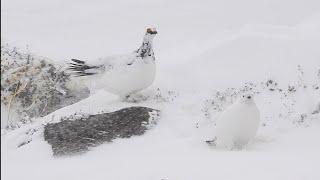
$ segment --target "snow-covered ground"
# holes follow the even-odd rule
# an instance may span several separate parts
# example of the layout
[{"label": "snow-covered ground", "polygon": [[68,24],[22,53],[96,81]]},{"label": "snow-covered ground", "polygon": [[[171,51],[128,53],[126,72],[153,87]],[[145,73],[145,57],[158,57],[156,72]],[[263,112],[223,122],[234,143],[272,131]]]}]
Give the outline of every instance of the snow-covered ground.
[{"label": "snow-covered ground", "polygon": [[[43,118],[39,118],[33,123],[12,131],[2,131],[1,140],[1,178],[8,180],[25,179],[95,179],[122,180],[135,179],[139,180],[250,179],[320,179],[320,140],[320,114],[315,112],[320,102],[320,77],[320,2],[316,0],[273,0],[265,1],[241,0],[218,1],[200,0],[196,1],[142,0],[108,0],[77,1],[65,0],[1,0],[1,37],[8,43],[22,48],[26,46],[34,53],[51,58],[60,64],[71,58],[77,58],[85,60],[132,51],[140,45],[145,27],[151,25],[157,27],[159,33],[154,41],[154,45],[157,64],[157,76],[153,86],[140,93],[150,98],[140,103],[123,103],[115,96],[103,91],[97,91],[87,99],[56,111]],[[77,112],[94,113],[116,110],[120,107],[139,105],[160,109],[162,113],[158,125],[142,136],[116,140],[93,149],[84,155],[60,158],[53,158],[50,145],[43,140],[41,127],[36,133],[28,132],[30,128],[37,129],[42,123],[56,121],[61,117]],[[261,112],[261,125],[256,139],[241,151],[225,151],[214,149],[203,142],[210,137],[216,114],[233,100],[234,94],[246,88],[246,82],[256,94],[255,100]],[[27,138],[33,138],[30,143],[17,148]],[[278,83],[265,86],[268,79]],[[271,85],[276,91],[269,90]]]}]

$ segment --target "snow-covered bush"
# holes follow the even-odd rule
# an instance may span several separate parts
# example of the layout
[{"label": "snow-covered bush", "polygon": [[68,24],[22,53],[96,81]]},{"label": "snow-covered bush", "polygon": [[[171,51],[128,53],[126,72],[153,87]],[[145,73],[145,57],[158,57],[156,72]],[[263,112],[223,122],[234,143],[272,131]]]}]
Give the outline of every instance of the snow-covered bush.
[{"label": "snow-covered bush", "polygon": [[313,73],[313,77],[315,77],[315,81],[311,82],[305,81],[304,72],[302,67],[298,65],[297,72],[297,79],[293,83],[283,84],[278,83],[275,79],[267,79],[266,81],[251,83],[247,83],[240,87],[236,88],[229,88],[222,90],[215,90],[210,97],[206,99],[203,105],[202,110],[204,117],[213,124],[222,111],[236,100],[241,95],[245,93],[250,93],[255,95],[256,102],[260,108],[261,112],[262,124],[263,126],[274,123],[276,121],[289,122],[293,124],[308,126],[308,122],[313,119],[317,119],[319,117],[320,107],[320,71]]},{"label": "snow-covered bush", "polygon": [[[6,124],[12,127],[19,125],[19,124],[28,122],[31,118],[35,117],[44,116],[55,110],[78,101],[88,96],[89,92],[88,90],[71,90],[67,87],[70,80],[69,75],[64,72],[62,68],[57,65],[52,63],[49,59],[37,56],[14,47],[10,47],[7,43],[1,46],[1,103],[6,107],[1,109],[9,116],[5,119],[1,118],[1,121],[8,121]],[[14,118],[14,114],[18,114],[19,115]]]}]

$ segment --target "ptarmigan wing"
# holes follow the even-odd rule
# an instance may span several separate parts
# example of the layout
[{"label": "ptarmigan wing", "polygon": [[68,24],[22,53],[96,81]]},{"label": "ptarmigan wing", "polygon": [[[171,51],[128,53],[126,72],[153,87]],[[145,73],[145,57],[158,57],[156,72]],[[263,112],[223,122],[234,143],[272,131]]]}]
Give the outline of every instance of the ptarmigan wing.
[{"label": "ptarmigan wing", "polygon": [[115,70],[113,69],[125,68],[125,66],[129,66],[133,64],[138,57],[136,57],[135,53],[129,53],[131,54],[124,55],[112,56],[101,58],[98,59],[92,62],[86,62],[81,60],[75,59],[71,59],[71,61],[69,64],[68,70],[73,74],[77,76],[87,76],[106,73],[104,72]]}]

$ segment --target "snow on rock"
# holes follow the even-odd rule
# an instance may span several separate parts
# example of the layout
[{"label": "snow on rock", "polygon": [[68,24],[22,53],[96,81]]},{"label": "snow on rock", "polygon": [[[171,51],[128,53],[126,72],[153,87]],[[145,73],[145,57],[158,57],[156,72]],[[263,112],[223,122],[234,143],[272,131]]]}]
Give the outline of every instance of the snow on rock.
[{"label": "snow on rock", "polygon": [[91,115],[73,116],[63,118],[60,123],[54,123],[45,125],[44,136],[45,139],[52,147],[54,155],[64,155],[84,152],[88,151],[90,147],[96,146],[105,142],[110,142],[116,138],[130,138],[131,136],[144,134],[146,130],[155,125],[156,121],[159,116],[159,111],[157,110],[145,107],[129,107],[114,112]]}]

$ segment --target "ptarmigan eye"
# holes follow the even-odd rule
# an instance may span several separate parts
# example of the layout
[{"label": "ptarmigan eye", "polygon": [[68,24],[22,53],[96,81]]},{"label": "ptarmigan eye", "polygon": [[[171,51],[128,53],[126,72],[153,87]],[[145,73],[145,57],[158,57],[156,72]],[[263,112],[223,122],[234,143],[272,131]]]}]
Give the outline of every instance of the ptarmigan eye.
[{"label": "ptarmigan eye", "polygon": [[147,33],[152,34],[157,34],[157,31],[156,30],[151,28],[147,28]]}]

